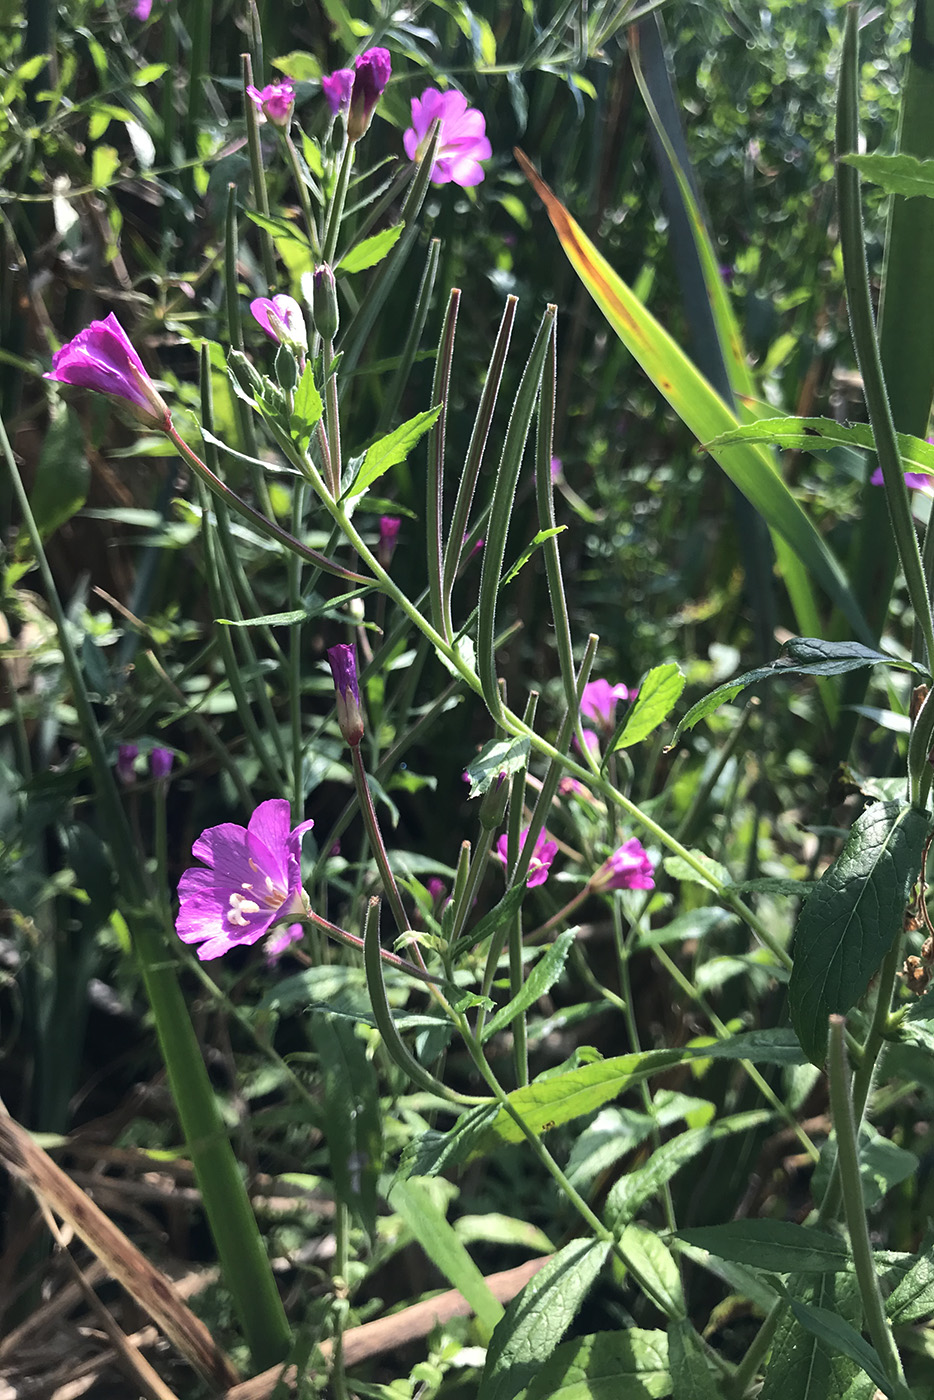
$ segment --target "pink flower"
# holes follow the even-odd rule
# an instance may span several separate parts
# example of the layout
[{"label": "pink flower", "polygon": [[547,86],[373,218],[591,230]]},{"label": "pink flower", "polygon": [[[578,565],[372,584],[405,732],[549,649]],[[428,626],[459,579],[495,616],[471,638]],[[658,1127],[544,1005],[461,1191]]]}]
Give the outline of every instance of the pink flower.
[{"label": "pink flower", "polygon": [[[530,888],[543,884],[547,878],[549,869],[557,853],[558,847],[555,841],[548,839],[546,832],[542,831],[537,836],[525,884]],[[495,856],[503,862],[504,866],[508,866],[508,838],[505,834],[498,839],[495,849]],[[520,833],[520,846],[524,844],[528,831],[528,827]]]},{"label": "pink flower", "polygon": [[388,83],[391,73],[391,60],[389,52],[385,48],[375,47],[358,56],[355,61],[355,70],[348,117],[348,136],[351,141],[358,141],[368,128],[377,102]]},{"label": "pink flower", "polygon": [[590,886],[593,891],[603,891],[619,889],[655,889],[654,868],[647,853],[637,838],[632,838],[621,846],[611,855],[591,878]]},{"label": "pink flower", "polygon": [[144,22],[149,19],[152,7],[152,0],[135,0],[131,10],[132,17],[137,21]]},{"label": "pink flower", "polygon": [[167,779],[170,775],[174,760],[173,750],[158,746],[153,748],[150,754],[150,771],[153,778],[158,782]]},{"label": "pink flower", "polygon": [[562,477],[563,471],[563,464],[561,458],[553,455],[551,459],[550,466],[551,482],[556,483]]},{"label": "pink flower", "polygon": [[447,889],[443,881],[438,876],[430,876],[427,882],[427,891],[434,905],[438,905],[445,897],[447,893]]},{"label": "pink flower", "polygon": [[110,313],[105,319],[93,322],[72,340],[61,347],[53,357],[52,368],[43,377],[58,382],[103,393],[114,399],[125,400],[136,419],[147,426],[169,432],[172,425],[169,409],[155,388],[137,353],[114,315]]},{"label": "pink flower", "polygon": [[455,89],[444,93],[429,87],[419,97],[411,100],[412,126],[405,131],[403,138],[404,149],[410,160],[420,162],[426,149],[429,130],[435,118],[441,120],[441,128],[431,173],[431,180],[438,185],[452,182],[464,187],[475,186],[483,180],[484,174],[479,162],[491,157],[492,149],[485,133],[485,120],[480,110],[469,108],[463,94]]},{"label": "pink flower", "polygon": [[332,74],[323,76],[321,80],[322,89],[333,117],[346,113],[349,109],[355,76],[354,69],[338,69]]},{"label": "pink flower", "polygon": [[390,563],[396,544],[401,524],[401,519],[390,516],[381,516],[379,522],[380,531],[378,556],[380,562],[384,568]]},{"label": "pink flower", "polygon": [[121,782],[128,786],[135,782],[135,762],[139,752],[138,745],[131,743],[119,745],[116,764],[116,771]]},{"label": "pink flower", "polygon": [[606,731],[611,731],[615,723],[616,704],[618,700],[628,701],[636,694],[623,684],[612,686],[606,679],[598,679],[585,685],[582,695],[580,709],[583,717],[592,721],[600,728]]},{"label": "pink flower", "polygon": [[[916,472],[906,471],[904,475],[906,488],[923,490],[930,494],[934,494],[934,477],[925,472]],[[870,483],[879,486],[885,484],[881,467],[877,467],[870,478]]]},{"label": "pink flower", "polygon": [[328,649],[327,656],[335,686],[338,723],[344,740],[352,747],[357,747],[363,739],[364,723],[360,702],[360,695],[356,669],[355,649],[352,644],[338,644]]},{"label": "pink flower", "polygon": [[[560,779],[558,791],[563,796],[575,796],[587,801],[593,801],[590,792],[580,781],[570,776],[566,775]],[[591,731],[584,731],[586,736]]]},{"label": "pink flower", "polygon": [[[185,943],[200,944],[196,953],[201,961],[218,957],[235,947],[254,944],[277,924],[306,917],[311,909],[301,883],[301,839],[314,822],[309,820],[290,831],[290,806],[286,799],[271,799],[257,806],[246,828],[229,822],[204,831],[192,847],[192,854],[207,866],[189,869],[182,875],[178,889],[180,904],[175,930]],[[300,925],[291,925],[287,942],[300,935]],[[287,944],[278,936],[274,941],[279,950]]]},{"label": "pink flower", "polygon": [[251,98],[259,116],[264,117],[275,126],[287,127],[292,114],[292,109],[295,105],[295,87],[287,77],[284,83],[268,83],[265,88],[248,87],[246,91],[247,97]]},{"label": "pink flower", "polygon": [[300,354],[307,352],[307,334],[304,316],[297,302],[291,296],[280,294],[271,298],[255,298],[250,305],[251,313],[262,328],[271,339]]}]

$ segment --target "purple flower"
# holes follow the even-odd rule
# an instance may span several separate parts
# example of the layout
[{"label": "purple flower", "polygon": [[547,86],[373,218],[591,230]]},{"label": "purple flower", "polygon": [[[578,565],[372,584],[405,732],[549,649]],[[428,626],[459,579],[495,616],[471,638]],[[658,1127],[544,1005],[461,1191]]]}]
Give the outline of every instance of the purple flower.
[{"label": "purple flower", "polygon": [[585,685],[582,695],[580,709],[583,717],[592,721],[600,728],[606,731],[612,730],[615,722],[616,705],[618,700],[628,701],[636,694],[622,683],[612,686],[606,679],[599,679]]},{"label": "purple flower", "polygon": [[391,76],[391,58],[387,49],[375,47],[358,56],[355,61],[355,70],[348,117],[348,136],[351,141],[358,141],[369,127],[373,111]]},{"label": "purple flower", "polygon": [[172,751],[163,747],[153,747],[150,756],[150,768],[151,776],[157,781],[166,780],[170,775],[174,760],[174,755]]},{"label": "purple flower", "polygon": [[356,669],[355,649],[352,644],[339,644],[328,649],[327,656],[335,686],[338,723],[344,740],[352,747],[358,747],[365,732]]},{"label": "purple flower", "polygon": [[126,786],[135,783],[135,763],[139,750],[136,744],[129,743],[119,745],[116,763],[116,771],[119,778]]},{"label": "purple flower", "polygon": [[551,458],[550,467],[551,480],[554,484],[562,477],[563,471],[563,463],[560,457],[553,455]]},{"label": "purple flower", "polygon": [[295,91],[293,83],[289,80],[278,83],[270,84],[261,89],[251,85],[247,87],[246,92],[253,102],[259,117],[266,119],[276,126],[284,129],[288,125],[294,106]]},{"label": "purple flower", "polygon": [[333,117],[346,113],[349,109],[355,74],[353,69],[338,69],[332,74],[323,76],[321,80],[322,89]]},{"label": "purple flower", "polygon": [[419,98],[411,99],[412,126],[405,131],[403,138],[404,150],[411,161],[421,161],[427,147],[429,130],[434,120],[440,119],[441,127],[430,177],[435,184],[455,183],[463,187],[475,186],[483,180],[484,174],[479,162],[491,158],[492,149],[485,133],[485,119],[480,111],[469,107],[463,94],[455,89],[444,93],[428,87]]},{"label": "purple flower", "polygon": [[[924,490],[934,495],[934,478],[929,473],[905,471],[904,475],[906,488]],[[870,478],[871,484],[879,486],[885,484],[881,467],[877,467]]]},{"label": "purple flower", "polygon": [[131,12],[133,18],[138,21],[143,22],[149,19],[152,7],[152,0],[135,0]]},{"label": "purple flower", "polygon": [[437,906],[445,897],[447,893],[447,888],[442,880],[436,876],[430,876],[427,882],[427,891],[432,901],[433,905]]},{"label": "purple flower", "polygon": [[[537,836],[525,884],[530,888],[543,884],[547,878],[550,867],[557,853],[557,843],[548,839],[546,831],[542,831]],[[495,856],[502,861],[504,866],[508,866],[508,837],[504,834],[496,843]],[[524,845],[529,828],[524,828],[520,835],[520,845]]]},{"label": "purple flower", "polygon": [[396,517],[388,516],[381,516],[379,522],[380,535],[379,540],[379,561],[385,569],[390,563],[396,544],[402,520]]},{"label": "purple flower", "polygon": [[[205,830],[192,847],[192,854],[206,865],[184,871],[178,886],[180,906],[176,922],[177,933],[185,943],[201,945],[196,949],[199,960],[215,959],[235,947],[254,944],[280,922],[305,918],[311,909],[301,883],[301,839],[314,822],[309,820],[290,831],[290,805],[286,799],[270,799],[255,809],[246,828],[230,822]],[[294,923],[289,930],[289,939],[297,937]],[[285,946],[277,936],[276,946]]]},{"label": "purple flower", "polygon": [[270,298],[255,298],[250,305],[251,314],[270,338],[301,354],[307,353],[307,333],[303,314],[297,302],[291,296],[280,294]]},{"label": "purple flower", "polygon": [[110,313],[104,320],[95,321],[59,349],[53,357],[52,368],[43,377],[58,382],[99,392],[128,403],[134,416],[143,424],[168,432],[172,427],[169,409],[155,388],[137,353],[114,315]]},{"label": "purple flower", "polygon": [[654,868],[647,853],[637,838],[632,838],[621,846],[611,855],[591,878],[590,886],[593,891],[603,891],[621,889],[655,889]]}]

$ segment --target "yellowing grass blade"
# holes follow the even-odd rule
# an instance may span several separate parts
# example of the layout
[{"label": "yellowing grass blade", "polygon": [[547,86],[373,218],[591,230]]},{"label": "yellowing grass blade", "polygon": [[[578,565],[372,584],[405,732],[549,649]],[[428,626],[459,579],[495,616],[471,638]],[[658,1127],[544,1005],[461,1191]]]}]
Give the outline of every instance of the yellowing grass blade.
[{"label": "yellowing grass blade", "polygon": [[[702,445],[710,442],[722,433],[740,426],[740,421],[667,332],[603,258],[521,151],[515,150],[517,160],[542,201],[569,261],[625,346]],[[719,465],[760,514],[775,535],[780,559],[784,541],[847,618],[858,640],[870,645],[874,641],[842,568],[777,471],[768,453],[752,443],[708,449]]]}]

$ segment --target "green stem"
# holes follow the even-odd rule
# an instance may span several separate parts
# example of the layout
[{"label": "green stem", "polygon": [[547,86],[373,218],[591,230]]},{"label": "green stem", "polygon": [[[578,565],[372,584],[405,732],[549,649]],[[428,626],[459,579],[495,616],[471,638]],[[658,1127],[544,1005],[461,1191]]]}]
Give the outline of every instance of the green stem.
[{"label": "green stem", "polygon": [[316,264],[322,261],[317,225],[311,205],[309,191],[303,175],[297,151],[288,131],[283,129],[282,135],[298,192],[312,254]]},{"label": "green stem", "polygon": [[828,1065],[831,1107],[837,1142],[837,1151],[844,1208],[854,1266],[868,1331],[890,1381],[897,1383],[904,1380],[899,1354],[887,1322],[868,1231],[859,1165],[857,1138],[857,1120],[850,1094],[849,1073],[846,1062],[844,1042],[844,1017],[837,1015],[830,1015]]},{"label": "green stem", "polygon": [[337,182],[327,217],[324,238],[323,262],[329,265],[333,264],[344,206],[355,152],[355,143],[347,140],[342,152]]},{"label": "green stem", "polygon": [[885,385],[872,308],[858,171],[843,158],[858,151],[858,5],[848,4],[841,65],[836,128],[837,186],[843,266],[852,338],[882,474],[891,521],[911,602],[923,638],[929,665],[934,659],[934,621],[900,457],[893,418]]},{"label": "green stem", "polygon": [[426,517],[427,535],[427,565],[430,615],[433,625],[450,641],[454,634],[449,612],[445,609],[442,582],[443,520],[443,481],[447,410],[457,317],[461,294],[459,288],[452,288],[447,305],[436,361],[430,401],[430,408],[440,407],[439,416],[428,433],[427,444],[428,461]]},{"label": "green stem", "polygon": [[57,628],[62,657],[91,766],[97,799],[128,906],[128,923],[155,1021],[158,1039],[225,1281],[231,1293],[246,1340],[258,1368],[272,1366],[287,1354],[290,1343],[289,1328],[256,1221],[216,1100],[159,923],[146,910],[148,896],[117,788],[44,549],[4,426],[0,420],[0,444],[17,504],[32,546],[48,604]]},{"label": "green stem", "polygon": [[[246,126],[254,203],[259,213],[268,219],[270,212],[260,141],[258,114],[253,100],[247,93],[247,88],[253,85],[252,60],[247,52],[241,55],[241,73],[245,119]],[[259,232],[262,263],[268,290],[271,296],[276,284],[275,253],[271,232],[261,226]]]},{"label": "green stem", "polygon": [[351,748],[353,773],[360,808],[370,846],[378,867],[385,893],[399,931],[404,936],[412,931],[390,864],[377,819],[359,745]]}]

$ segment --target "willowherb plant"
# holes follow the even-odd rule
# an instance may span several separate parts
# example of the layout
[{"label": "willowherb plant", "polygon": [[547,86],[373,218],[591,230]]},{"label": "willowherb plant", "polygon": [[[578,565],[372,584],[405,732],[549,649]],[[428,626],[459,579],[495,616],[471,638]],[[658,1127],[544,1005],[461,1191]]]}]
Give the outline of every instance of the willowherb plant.
[{"label": "willowherb plant", "polygon": [[[479,1398],[556,1395],[570,1373],[582,1396],[635,1377],[653,1394],[738,1397],[784,1386],[797,1340],[816,1337],[894,1397],[905,1394],[903,1367],[877,1277],[860,1186],[859,1129],[884,1043],[899,1036],[906,1011],[892,1006],[908,906],[927,928],[923,868],[928,846],[934,702],[919,689],[908,749],[908,800],[870,804],[803,907],[794,951],[720,862],[685,843],[694,806],[682,818],[640,782],[644,741],[658,739],[686,684],[678,663],[660,659],[635,686],[592,677],[599,638],[574,638],[553,497],[563,471],[554,450],[557,308],[546,307],[513,398],[491,486],[483,471],[516,317],[516,300],[507,301],[454,490],[447,482],[460,291],[445,304],[429,401],[418,414],[366,436],[347,405],[364,344],[412,253],[430,184],[475,190],[493,153],[482,116],[457,89],[425,88],[400,141],[410,164],[386,190],[353,172],[393,70],[389,50],[376,46],[320,80],[324,138],[299,129],[294,84],[243,85],[253,184],[249,223],[260,249],[248,308],[267,339],[249,353],[238,270],[246,241],[232,193],[225,229],[228,344],[201,347],[200,414],[170,408],[114,315],[93,323],[55,354],[47,380],[104,394],[170,443],[195,477],[201,551],[219,650],[251,767],[246,823],[209,825],[193,843],[173,919],[123,834],[121,796],[61,609],[62,650],[118,864],[124,906],[222,1266],[256,1365],[280,1365],[291,1336],[163,941],[170,928],[203,962],[261,943],[269,960],[305,957],[321,972],[328,962],[321,934],[362,955],[369,1005],[358,1017],[405,1082],[457,1121],[413,1136],[386,1186],[374,1069],[353,1029],[325,1005],[309,1011],[315,1045],[347,1068],[327,1090],[337,1208],[335,1277],[347,1285],[351,1226],[375,1238],[377,1188],[462,1292],[477,1284],[453,1246],[453,1231],[417,1183],[520,1142],[574,1218],[574,1233],[504,1312],[483,1284],[471,1297],[487,1347]],[[861,611],[840,567],[763,450],[796,420],[740,422],[736,402],[753,403],[751,379],[705,229],[682,171],[679,189],[692,216],[718,327],[730,402],[712,388],[606,264],[558,200],[529,170],[574,268],[647,372],[773,529],[798,617],[815,616],[812,581],[822,585],[864,638],[852,644],[797,637],[783,659],[730,680],[688,710],[678,734],[755,681],[790,674],[832,676],[857,667],[900,664],[930,682],[931,604],[893,429],[873,391],[872,319],[853,322],[892,519],[920,637],[913,661],[899,661],[868,646]],[[662,1129],[694,1110],[676,1104],[673,1119],[648,1084],[659,1071],[725,1059],[757,1094],[758,1113],[790,1132],[812,1163],[822,1154],[761,1068],[826,1062],[836,1139],[824,1151],[824,1199],[807,1225],[761,1219],[681,1230],[670,1183],[705,1148],[758,1126],[740,1112],[662,1139]],[[792,1024],[748,1031],[742,1019],[720,1021],[701,988],[665,950],[663,879],[699,886],[745,927],[769,976],[788,981]],[[392,838],[389,777],[413,744],[431,743],[447,707],[468,704],[480,743],[466,767],[477,830],[423,886]],[[535,1076],[530,1015],[575,958],[593,995],[623,1018],[625,1053],[583,1052]],[[546,695],[505,680],[502,611],[509,587],[534,556],[546,575],[559,680]],[[696,1326],[682,1265],[685,1258],[744,1287],[737,1265],[759,1271],[755,1296],[769,1311],[745,1357],[731,1359]],[[632,960],[647,947],[704,1015],[711,1033],[698,1044],[642,1047],[632,982]],[[600,1145],[608,1165],[645,1140],[653,1152],[601,1197],[577,1143],[564,1163],[555,1131],[608,1107],[626,1090],[641,1097],[641,1125],[615,1119],[617,1141]],[[631,1284],[640,1323],[562,1342],[562,1337],[608,1260]],[[608,923],[617,991],[603,985],[586,963],[573,913],[586,902]],[[392,494],[396,469],[423,470],[424,559],[416,560]],[[357,816],[368,848],[341,885],[330,878],[332,854]],[[163,844],[156,875],[165,883],[164,818],[172,751],[151,747],[151,773]],[[352,795],[328,832],[320,790],[319,757]],[[800,1278],[850,1270],[861,1313]],[[302,222],[271,213],[266,176],[294,181]],[[120,745],[115,772],[128,792],[137,786],[137,745]],[[310,623],[327,635],[334,702],[310,643]],[[283,162],[267,172],[257,156],[260,118]],[[534,538],[517,542],[518,501],[535,502]],[[221,430],[213,409],[221,373],[235,409]],[[430,252],[414,321],[427,312],[438,252]],[[410,1023],[398,1003],[418,992],[427,1002]],[[853,78],[856,30],[851,18],[843,74]],[[38,560],[44,553],[24,495],[20,501]],[[446,839],[461,826],[451,809],[437,825]],[[250,555],[247,569],[232,536],[233,514]],[[463,577],[482,543],[479,585]],[[395,923],[394,941],[380,928],[383,902]],[[334,1393],[347,1393],[338,1344]],[[361,297],[348,279],[374,269]],[[843,200],[844,235],[852,234],[853,205]],[[321,843],[303,859],[303,837],[312,830]],[[349,1128],[337,1111],[357,1093]],[[399,360],[415,363],[421,330]],[[479,900],[494,868],[496,896]],[[558,908],[559,881],[575,892]],[[273,593],[289,610],[260,606]],[[343,924],[322,912],[337,901]]]}]

